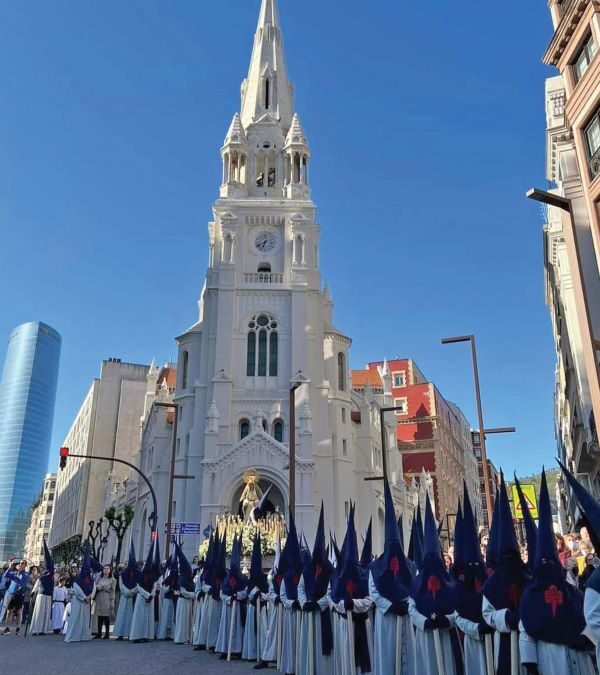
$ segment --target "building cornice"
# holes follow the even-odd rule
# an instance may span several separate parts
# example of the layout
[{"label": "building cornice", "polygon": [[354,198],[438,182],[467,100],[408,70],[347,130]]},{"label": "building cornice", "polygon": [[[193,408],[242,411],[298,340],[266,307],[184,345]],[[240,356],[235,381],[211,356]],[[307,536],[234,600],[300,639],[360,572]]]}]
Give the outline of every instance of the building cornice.
[{"label": "building cornice", "polygon": [[563,16],[545,53],[543,59],[543,64],[557,66],[563,54],[569,45],[571,38],[575,32],[587,8],[591,5],[594,11],[600,10],[600,0],[572,0],[572,3]]}]

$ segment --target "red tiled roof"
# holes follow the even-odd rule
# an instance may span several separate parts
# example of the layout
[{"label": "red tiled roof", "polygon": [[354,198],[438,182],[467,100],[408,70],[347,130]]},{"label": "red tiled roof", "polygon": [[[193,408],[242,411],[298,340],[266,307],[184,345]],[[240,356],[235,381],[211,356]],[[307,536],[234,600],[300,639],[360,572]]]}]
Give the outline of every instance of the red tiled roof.
[{"label": "red tiled roof", "polygon": [[174,390],[176,386],[177,374],[177,369],[174,367],[166,367],[161,368],[157,382],[157,388],[159,388],[166,379],[167,386],[169,390]]},{"label": "red tiled roof", "polygon": [[366,384],[370,384],[375,389],[382,389],[382,382],[378,372],[374,369],[366,369],[364,370],[351,370],[351,381],[353,389],[362,389]]}]

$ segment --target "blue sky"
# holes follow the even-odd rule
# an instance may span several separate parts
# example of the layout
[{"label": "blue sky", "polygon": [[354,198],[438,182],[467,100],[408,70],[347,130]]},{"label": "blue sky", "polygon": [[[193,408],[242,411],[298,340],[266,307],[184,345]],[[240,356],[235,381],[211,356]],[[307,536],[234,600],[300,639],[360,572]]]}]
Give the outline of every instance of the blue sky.
[{"label": "blue sky", "polygon": [[[321,266],[335,299],[335,323],[353,338],[352,367],[384,357],[412,357],[446,397],[460,404],[473,424],[476,420],[468,346],[440,346],[441,336],[473,333],[477,336],[486,427],[516,425],[518,434],[489,439],[488,451],[496,464],[525,474],[552,462],[555,452],[552,413],[554,363],[550,322],[544,300],[541,217],[537,206],[523,198],[529,186],[544,186],[544,78],[555,73],[539,63],[552,32],[546,3],[509,0],[503,3],[330,0],[280,0],[289,72],[295,84],[297,107],[312,146],[312,185],[322,231]],[[0,265],[0,360],[11,328],[24,321],[43,320],[62,332],[63,348],[52,452],[56,452],[103,358],[116,357],[133,362],[165,361],[177,354],[173,338],[194,321],[205,271],[207,228],[221,176],[219,149],[232,116],[239,108],[239,88],[248,66],[260,0],[222,0],[218,2],[137,0],[70,0],[5,2],[0,30]]]}]

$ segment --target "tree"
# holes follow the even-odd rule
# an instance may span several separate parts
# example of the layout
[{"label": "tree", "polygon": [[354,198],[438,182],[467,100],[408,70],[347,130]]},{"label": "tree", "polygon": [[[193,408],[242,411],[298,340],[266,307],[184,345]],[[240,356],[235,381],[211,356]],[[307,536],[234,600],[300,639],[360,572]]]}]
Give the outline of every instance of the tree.
[{"label": "tree", "polygon": [[122,508],[118,512],[115,507],[109,507],[105,512],[104,516],[108,522],[108,527],[114,531],[117,541],[116,564],[120,563],[121,559],[122,547],[125,534],[134,517],[134,511],[131,506],[126,505]]}]

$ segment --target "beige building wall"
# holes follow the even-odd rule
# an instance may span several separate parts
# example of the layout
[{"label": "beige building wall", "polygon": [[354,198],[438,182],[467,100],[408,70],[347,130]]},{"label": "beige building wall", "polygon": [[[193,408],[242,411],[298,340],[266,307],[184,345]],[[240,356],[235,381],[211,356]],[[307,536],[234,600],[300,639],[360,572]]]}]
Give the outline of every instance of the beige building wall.
[{"label": "beige building wall", "polygon": [[[69,448],[72,453],[133,461],[139,447],[140,419],[143,413],[149,366],[125,363],[114,358],[102,362],[100,377],[94,381],[63,445]],[[68,458],[67,468],[58,474],[54,513],[50,536],[50,547],[54,548],[67,541],[87,536],[89,522],[98,520],[104,513],[106,484],[115,476],[125,476],[124,467],[103,461]]]}]

